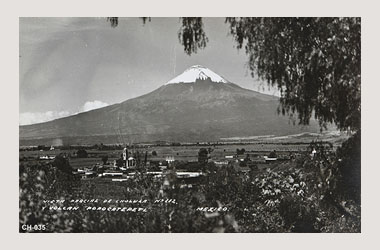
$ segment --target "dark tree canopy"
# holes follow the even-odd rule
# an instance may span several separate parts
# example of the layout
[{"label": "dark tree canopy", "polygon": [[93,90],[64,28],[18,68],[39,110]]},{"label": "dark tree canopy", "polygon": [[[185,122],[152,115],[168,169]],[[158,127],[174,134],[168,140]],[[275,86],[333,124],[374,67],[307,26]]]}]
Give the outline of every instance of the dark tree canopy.
[{"label": "dark tree canopy", "polygon": [[245,149],[243,148],[241,149],[237,148],[236,150],[236,154],[239,155],[243,155],[245,153]]},{"label": "dark tree canopy", "polygon": [[108,155],[103,155],[101,159],[104,165],[107,163],[108,159]]},{"label": "dark tree canopy", "polygon": [[277,87],[281,92],[281,113],[297,113],[301,124],[308,124],[313,114],[322,126],[328,123],[334,123],[341,129],[350,129],[355,131],[360,129],[361,93],[361,22],[360,18],[227,18],[226,22],[230,24],[230,31],[237,43],[239,48],[244,48],[249,57],[249,67],[253,76],[255,74],[262,79]]},{"label": "dark tree canopy", "polygon": [[[116,27],[117,27],[119,22],[119,18],[117,17],[107,17],[107,21],[109,21],[111,25],[111,27],[115,28]],[[145,25],[146,21],[149,21],[150,23],[151,19],[150,17],[141,17],[141,19]]]},{"label": "dark tree canopy", "polygon": [[202,164],[206,164],[208,160],[209,154],[208,150],[205,148],[200,148],[198,154],[198,163]]},{"label": "dark tree canopy", "polygon": [[[281,94],[279,112],[283,114],[297,115],[300,124],[308,124],[313,115],[319,121],[321,126],[325,127],[328,123],[335,123],[339,129],[356,131],[360,130],[361,124],[361,18],[355,18],[268,18],[236,18],[232,17],[225,20],[230,26],[230,33],[236,41],[238,50],[244,48],[246,53],[249,57],[248,65],[253,77],[256,76],[279,89]],[[180,17],[182,25],[178,33],[179,42],[183,45],[185,53],[190,55],[206,47],[208,39],[204,31],[202,18],[198,17]],[[117,18],[108,18],[114,28],[118,23]],[[142,18],[144,23],[150,19]]]},{"label": "dark tree canopy", "polygon": [[52,166],[57,168],[59,170],[68,174],[72,174],[73,169],[72,168],[69,163],[68,159],[62,156],[63,155],[58,155],[54,160],[52,163]]},{"label": "dark tree canopy", "polygon": [[180,41],[184,48],[185,53],[189,55],[193,54],[191,53],[196,53],[198,49],[203,49],[205,48],[208,41],[208,39],[203,29],[203,25],[202,18],[198,17],[183,17],[182,19],[181,17],[182,25],[178,34],[179,41]]},{"label": "dark tree canopy", "polygon": [[118,17],[107,17],[107,21],[109,21],[111,25],[111,27],[117,27],[118,25]]},{"label": "dark tree canopy", "polygon": [[80,158],[87,158],[88,156],[88,155],[87,151],[83,149],[79,149],[77,152],[77,157]]},{"label": "dark tree canopy", "polygon": [[[192,53],[197,53],[198,49],[205,49],[208,39],[203,29],[204,25],[201,17],[180,17],[181,25],[180,29],[178,32],[178,36],[179,42],[183,45],[185,53],[189,55],[194,54]],[[108,17],[107,19],[110,23],[113,28],[117,27],[119,23],[119,17]],[[144,24],[148,21],[152,21],[150,17],[140,17]]]}]

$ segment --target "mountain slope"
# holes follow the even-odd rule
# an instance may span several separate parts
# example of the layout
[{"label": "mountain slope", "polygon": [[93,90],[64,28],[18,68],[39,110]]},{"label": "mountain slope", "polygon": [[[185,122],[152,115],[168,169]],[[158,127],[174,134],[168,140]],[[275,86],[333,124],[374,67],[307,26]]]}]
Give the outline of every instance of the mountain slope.
[{"label": "mountain slope", "polygon": [[20,126],[20,145],[35,144],[36,140],[41,143],[48,144],[55,139],[61,139],[65,144],[88,143],[115,143],[151,141],[159,140],[174,141],[216,141],[227,137],[265,135],[269,134],[280,135],[295,134],[303,131],[318,132],[319,128],[315,122],[311,126],[305,127],[294,126],[287,117],[278,115],[276,110],[279,104],[278,98],[242,88],[235,84],[229,82],[211,71],[204,70],[201,66],[195,66],[154,91],[142,96],[128,100],[124,102],[99,109],[44,123],[25,126]]}]

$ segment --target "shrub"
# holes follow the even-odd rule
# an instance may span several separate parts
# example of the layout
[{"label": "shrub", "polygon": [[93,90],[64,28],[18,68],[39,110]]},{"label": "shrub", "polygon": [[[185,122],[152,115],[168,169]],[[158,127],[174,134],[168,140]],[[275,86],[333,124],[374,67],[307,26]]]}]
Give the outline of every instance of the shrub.
[{"label": "shrub", "polygon": [[349,199],[352,199],[356,202],[360,204],[361,198],[361,133],[359,130],[356,134],[343,143],[341,147],[337,149],[337,156],[340,160],[338,166],[341,176],[338,182],[337,191],[343,196]]},{"label": "shrub", "polygon": [[103,157],[102,155],[102,161],[104,165],[107,164],[108,159],[108,155],[104,155]]},{"label": "shrub", "polygon": [[236,154],[239,155],[243,155],[245,153],[245,149],[243,148],[241,149],[237,148],[236,150]]},{"label": "shrub", "polygon": [[205,148],[200,148],[198,154],[198,163],[202,164],[206,164],[208,161],[209,155],[209,151]]},{"label": "shrub", "polygon": [[63,172],[68,174],[72,174],[73,169],[72,168],[69,163],[68,159],[62,156],[63,155],[57,155],[52,164],[52,166]]},{"label": "shrub", "polygon": [[80,158],[87,158],[88,156],[88,155],[87,151],[83,149],[79,149],[77,152],[77,157]]}]

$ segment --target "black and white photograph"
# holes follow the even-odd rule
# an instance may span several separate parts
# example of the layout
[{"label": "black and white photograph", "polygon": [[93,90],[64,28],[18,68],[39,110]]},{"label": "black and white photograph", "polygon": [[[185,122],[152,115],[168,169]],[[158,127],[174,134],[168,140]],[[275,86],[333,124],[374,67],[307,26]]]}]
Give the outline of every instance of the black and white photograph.
[{"label": "black and white photograph", "polygon": [[361,48],[362,18],[358,16],[316,17],[25,17],[19,16],[19,27],[19,170],[19,233],[362,233],[361,191]]}]

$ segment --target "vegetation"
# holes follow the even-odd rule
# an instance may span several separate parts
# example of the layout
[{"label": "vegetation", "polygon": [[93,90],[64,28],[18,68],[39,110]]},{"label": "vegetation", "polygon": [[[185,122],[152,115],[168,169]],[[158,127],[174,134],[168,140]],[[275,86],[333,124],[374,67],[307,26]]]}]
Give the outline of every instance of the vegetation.
[{"label": "vegetation", "polygon": [[271,152],[270,153],[268,157],[271,158],[277,158],[276,150],[275,150]]},{"label": "vegetation", "polygon": [[236,154],[239,155],[243,155],[245,153],[245,149],[243,148],[241,149],[237,148],[236,150]]},{"label": "vegetation", "polygon": [[80,158],[87,158],[88,156],[88,154],[86,150],[84,149],[79,149],[77,152],[77,157]]},{"label": "vegetation", "polygon": [[60,171],[66,174],[71,175],[73,170],[69,163],[68,159],[61,155],[57,155],[52,163],[52,166],[59,170]]},{"label": "vegetation", "polygon": [[107,164],[108,159],[108,155],[104,155],[103,157],[102,155],[102,161],[104,165]]},{"label": "vegetation", "polygon": [[119,167],[119,168],[124,166],[124,162],[121,156],[120,158],[116,160],[116,166]]},{"label": "vegetation", "polygon": [[338,162],[338,166],[340,178],[337,184],[337,187],[342,195],[346,198],[351,199],[360,204],[361,198],[361,145],[361,136],[360,131],[343,143],[341,147],[337,151],[337,158],[341,160]]},{"label": "vegetation", "polygon": [[308,124],[312,114],[323,126],[327,123],[334,123],[341,129],[349,129],[356,131],[360,129],[360,121],[361,101],[360,96],[361,74],[361,18],[227,18],[226,22],[230,24],[230,31],[237,43],[239,48],[245,47],[245,51],[249,56],[249,66],[253,76],[255,72],[261,78],[276,86],[281,92],[281,110],[283,114],[297,112],[300,123]]},{"label": "vegetation", "polygon": [[[236,171],[232,166],[218,167],[209,162],[204,169],[199,163],[191,163],[206,170],[207,175],[196,180],[192,187],[181,187],[184,183],[171,172],[162,179],[155,179],[141,172],[137,172],[134,178],[122,183],[113,183],[98,179],[90,181],[78,181],[73,175],[69,175],[48,163],[38,165],[20,166],[20,227],[24,224],[48,224],[46,232],[360,232],[360,205],[340,192],[338,173],[332,174],[338,170],[339,161],[338,154],[331,150],[330,145],[316,142],[309,146],[317,149],[318,153],[313,158],[307,152],[294,164],[283,164],[263,170],[252,170],[247,173]],[[79,205],[79,210],[70,212],[62,210],[41,210],[47,205],[42,201],[53,199],[91,199],[96,198],[100,200],[121,197],[131,199],[147,199],[147,212],[130,213],[86,210],[84,205]],[[201,211],[196,209],[205,207],[226,208],[226,211]],[[176,204],[153,203],[158,199],[176,199]],[[66,203],[53,205],[65,207]],[[320,164],[326,161],[330,164]]]},{"label": "vegetation", "polygon": [[200,148],[198,154],[198,163],[202,164],[206,164],[208,161],[209,157],[209,153],[207,149],[205,148]]}]

